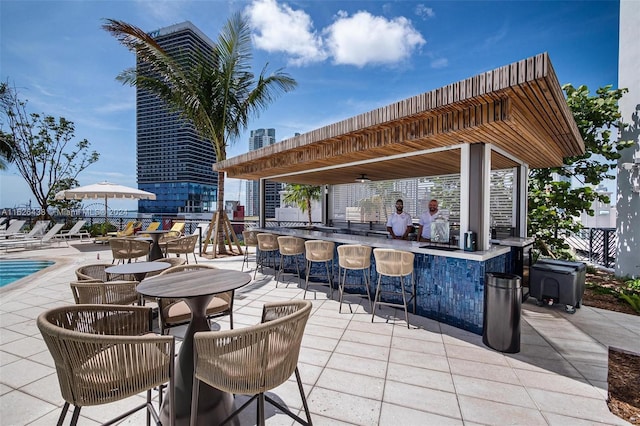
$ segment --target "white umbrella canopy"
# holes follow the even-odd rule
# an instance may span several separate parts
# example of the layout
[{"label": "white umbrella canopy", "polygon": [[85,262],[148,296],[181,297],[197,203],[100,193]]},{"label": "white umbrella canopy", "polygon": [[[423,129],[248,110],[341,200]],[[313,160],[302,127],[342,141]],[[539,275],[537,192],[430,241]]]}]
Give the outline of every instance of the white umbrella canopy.
[{"label": "white umbrella canopy", "polygon": [[150,192],[137,189],[104,181],[99,183],[88,185],[60,191],[55,195],[55,199],[59,200],[66,199],[76,200],[91,199],[104,199],[105,205],[105,224],[107,221],[107,201],[109,198],[120,199],[133,199],[156,200],[156,195]]}]

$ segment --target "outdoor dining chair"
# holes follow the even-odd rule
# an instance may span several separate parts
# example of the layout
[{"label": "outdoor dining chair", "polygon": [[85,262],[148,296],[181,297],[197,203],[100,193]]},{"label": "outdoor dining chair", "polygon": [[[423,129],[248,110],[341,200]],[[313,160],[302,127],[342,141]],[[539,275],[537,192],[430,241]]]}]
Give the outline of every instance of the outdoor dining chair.
[{"label": "outdoor dining chair", "polygon": [[174,337],[149,334],[152,330],[152,308],[136,306],[102,305],[69,305],[45,311],[37,318],[37,325],[53,359],[62,396],[65,402],[57,424],[62,424],[70,406],[74,406],[70,425],[77,425],[82,407],[102,405],[125,399],[146,391],[146,401],[118,416],[106,424],[113,424],[141,409],[147,409],[147,426],[152,416],[156,425],[159,421],[159,416],[152,404],[152,390],[157,387],[161,393],[163,385],[168,383],[169,425],[175,425],[174,402],[174,370],[175,342]]},{"label": "outdoor dining chair", "polygon": [[186,261],[187,265],[189,262],[188,260],[189,254],[193,255],[195,263],[197,264],[197,258],[195,254],[195,247],[199,237],[198,235],[190,235],[188,236],[180,237],[162,244],[165,252],[165,256],[167,256],[167,258],[169,254],[185,254]]},{"label": "outdoor dining chair", "polygon": [[137,281],[111,281],[105,282],[97,280],[72,281],[70,285],[73,295],[76,304],[104,304],[127,305],[140,302],[140,295],[136,292]]},{"label": "outdoor dining chair", "polygon": [[[191,312],[186,302],[181,299],[162,298],[157,300],[158,308],[158,316],[160,331],[162,335],[170,328],[189,323],[191,319]],[[208,304],[206,310],[207,319],[224,316],[228,315],[230,320],[230,328],[233,329],[233,313],[234,291],[229,291],[224,293],[216,294]],[[211,269],[214,274],[216,267],[202,264],[198,265],[190,265],[186,264],[169,268],[161,272],[159,276],[206,269]],[[176,280],[181,279],[176,276]]]},{"label": "outdoor dining chair", "polygon": [[[310,301],[296,300],[292,301],[268,303],[263,306],[262,323],[234,330],[197,332],[194,336],[194,373],[191,414],[191,425],[196,425],[200,381],[217,389],[236,395],[252,395],[250,399],[219,424],[225,424],[242,412],[253,400],[257,399],[257,425],[265,425],[265,415],[264,406],[265,400],[302,425],[311,425],[311,418],[297,364],[305,327],[310,314],[312,305]],[[290,411],[287,407],[271,398],[266,392],[279,386],[288,380],[294,372],[306,416],[306,421]]]},{"label": "outdoor dining chair", "polygon": [[[339,312],[341,313],[345,287],[360,288],[364,287],[369,303],[371,310],[373,307],[369,288],[370,282],[370,274],[372,247],[368,246],[353,244],[345,244],[337,246],[339,269]],[[347,271],[362,271],[363,279],[362,283],[347,283]]]},{"label": "outdoor dining chair", "polygon": [[306,272],[305,289],[303,295],[303,300],[306,296],[307,290],[309,286],[309,279],[312,273],[312,267],[313,263],[324,263],[328,282],[330,290],[330,298],[333,298],[333,264],[335,243],[331,241],[317,240],[309,240],[305,242]]},{"label": "outdoor dining chair", "polygon": [[277,238],[280,255],[280,264],[278,269],[276,272],[276,288],[277,288],[279,281],[284,273],[285,259],[287,257],[292,257],[295,262],[298,279],[301,279],[299,264],[299,257],[305,253],[305,240],[299,237],[287,236],[279,236]]},{"label": "outdoor dining chair", "polygon": [[78,281],[97,280],[104,282],[111,280],[116,280],[133,281],[133,276],[129,275],[107,274],[104,270],[114,265],[110,264],[104,264],[94,264],[82,265],[75,270],[76,277]]}]

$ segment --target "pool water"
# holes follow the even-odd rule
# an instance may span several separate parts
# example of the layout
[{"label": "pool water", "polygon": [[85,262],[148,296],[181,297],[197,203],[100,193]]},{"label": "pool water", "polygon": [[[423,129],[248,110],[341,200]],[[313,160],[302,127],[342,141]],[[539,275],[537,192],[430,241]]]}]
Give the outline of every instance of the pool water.
[{"label": "pool water", "polygon": [[54,264],[52,261],[32,260],[0,260],[0,287],[3,287],[20,279]]}]

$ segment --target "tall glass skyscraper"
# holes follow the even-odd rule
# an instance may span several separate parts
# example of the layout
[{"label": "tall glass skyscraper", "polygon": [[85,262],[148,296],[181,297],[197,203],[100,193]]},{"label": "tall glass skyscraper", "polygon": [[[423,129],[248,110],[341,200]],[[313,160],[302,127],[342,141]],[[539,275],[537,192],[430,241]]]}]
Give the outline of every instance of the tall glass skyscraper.
[{"label": "tall glass skyscraper", "polygon": [[[215,211],[217,195],[217,175],[212,169],[212,164],[216,162],[216,156],[211,142],[200,137],[191,124],[167,108],[164,102],[148,91],[137,89],[136,96],[137,120],[137,179],[139,188],[156,194],[156,201],[142,200],[138,202],[138,212],[143,213],[198,213]],[[189,21],[152,31],[150,34],[168,54],[194,57],[198,51],[206,55],[211,51],[214,43]]]},{"label": "tall glass skyscraper", "polygon": [[[275,209],[280,206],[280,196],[279,194],[283,187],[282,183],[267,181],[265,187],[265,214],[266,218],[275,218]],[[258,129],[250,131],[249,144],[249,150],[252,151],[275,143],[275,129]],[[247,188],[246,193],[247,201],[246,216],[257,216],[260,214],[259,193],[259,181],[247,181]]]}]

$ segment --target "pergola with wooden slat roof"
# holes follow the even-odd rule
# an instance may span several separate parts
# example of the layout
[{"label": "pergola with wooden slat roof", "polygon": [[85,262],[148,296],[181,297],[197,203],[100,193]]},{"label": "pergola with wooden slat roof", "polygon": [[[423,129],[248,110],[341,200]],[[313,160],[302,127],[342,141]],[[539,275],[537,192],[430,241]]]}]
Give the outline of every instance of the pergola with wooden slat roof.
[{"label": "pergola with wooden slat roof", "polygon": [[362,173],[372,180],[385,180],[460,173],[460,148],[463,144],[491,143],[491,169],[512,168],[522,163],[534,168],[561,166],[563,157],[583,154],[584,145],[547,53],[543,53],[395,103],[214,164],[214,170],[226,172],[228,177],[255,180],[266,178],[273,181],[321,185],[351,183]]}]

